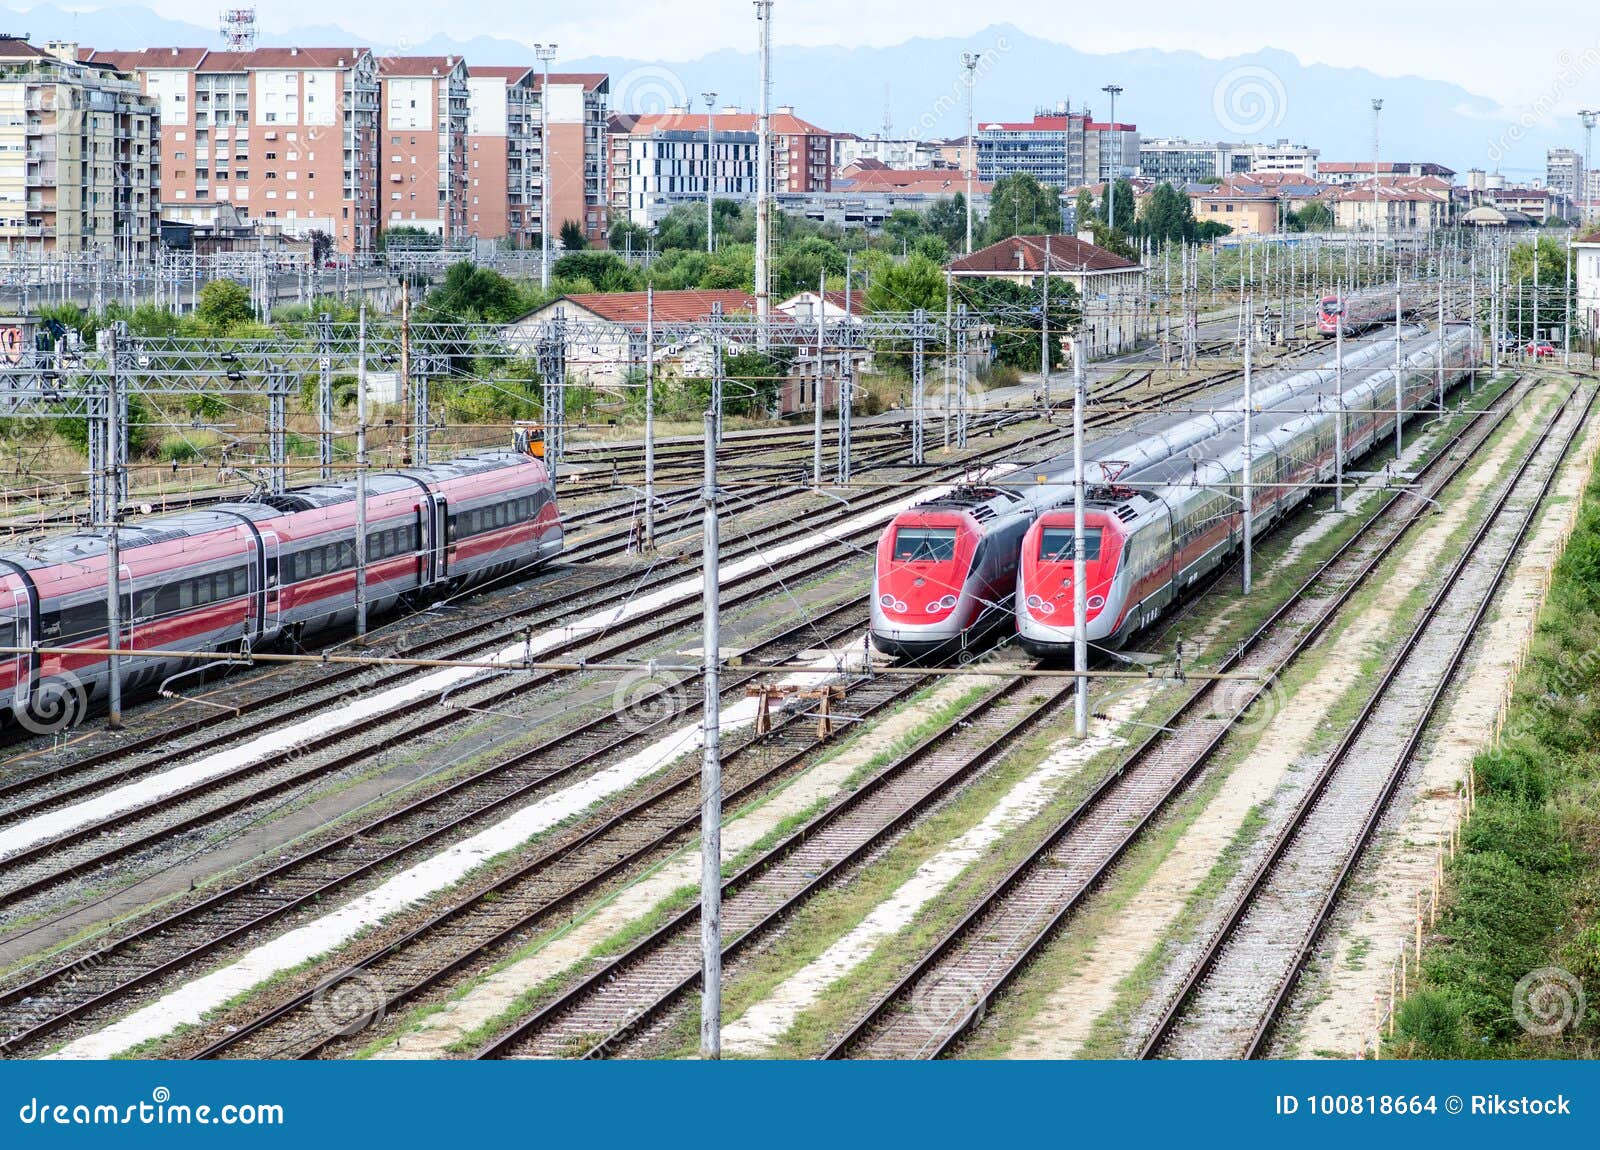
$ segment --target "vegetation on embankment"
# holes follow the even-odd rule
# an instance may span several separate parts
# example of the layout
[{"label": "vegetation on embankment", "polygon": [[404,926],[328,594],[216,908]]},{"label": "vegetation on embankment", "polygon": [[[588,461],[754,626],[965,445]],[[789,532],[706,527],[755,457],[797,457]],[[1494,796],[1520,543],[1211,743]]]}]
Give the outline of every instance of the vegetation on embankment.
[{"label": "vegetation on embankment", "polygon": [[1450,866],[1446,896],[1433,943],[1424,953],[1422,986],[1401,1004],[1386,1054],[1405,1057],[1592,1058],[1600,1051],[1600,743],[1595,736],[1600,729],[1600,482],[1592,479],[1573,533],[1556,569],[1525,665],[1518,678],[1499,747],[1481,752],[1474,764],[1477,803],[1462,830],[1462,849]]}]

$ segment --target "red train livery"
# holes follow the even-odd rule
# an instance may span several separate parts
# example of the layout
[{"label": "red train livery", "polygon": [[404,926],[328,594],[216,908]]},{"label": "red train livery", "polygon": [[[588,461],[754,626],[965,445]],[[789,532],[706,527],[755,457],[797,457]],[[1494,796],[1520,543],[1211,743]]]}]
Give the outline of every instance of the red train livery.
[{"label": "red train livery", "polygon": [[[352,481],[290,490],[284,494],[139,520],[119,530],[122,679],[126,691],[149,687],[198,663],[193,659],[140,654],[150,650],[241,651],[284,637],[294,640],[349,622],[355,617],[356,484]],[[552,481],[540,458],[501,450],[428,466],[372,474],[368,481],[366,582],[370,611],[430,600],[532,566],[561,553],[563,534]],[[107,648],[107,541],[100,532],[51,538],[25,551],[0,551],[0,647]],[[32,715],[63,727],[106,690],[108,666],[104,655],[32,652],[0,656],[0,709],[9,716]]]}]

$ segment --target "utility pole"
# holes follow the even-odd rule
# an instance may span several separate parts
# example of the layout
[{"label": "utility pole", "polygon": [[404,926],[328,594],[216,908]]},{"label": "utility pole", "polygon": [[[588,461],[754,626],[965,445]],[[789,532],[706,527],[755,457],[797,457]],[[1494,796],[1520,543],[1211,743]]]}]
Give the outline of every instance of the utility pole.
[{"label": "utility pole", "polygon": [[1565,313],[1563,331],[1564,342],[1563,351],[1563,367],[1570,370],[1572,309],[1572,239],[1570,231],[1567,237],[1565,267],[1566,271],[1564,285]]},{"label": "utility pole", "polygon": [[542,291],[548,292],[550,279],[550,226],[551,222],[550,207],[551,199],[550,178],[550,126],[549,113],[550,91],[550,63],[556,53],[557,44],[535,43],[534,48],[536,57],[541,61],[543,70],[543,85],[540,98],[541,120],[541,241],[540,287]]},{"label": "utility pole", "polygon": [[703,620],[704,706],[702,732],[703,752],[701,780],[701,940],[702,952],[701,1057],[709,1060],[721,1058],[721,829],[722,807],[720,749],[720,664],[719,531],[713,414],[706,412],[704,430],[703,543]]},{"label": "utility pole", "polygon": [[365,635],[367,628],[366,562],[367,558],[367,503],[368,487],[367,462],[366,306],[364,302],[360,306],[358,318],[357,409],[357,457],[355,521],[356,525],[354,552],[355,562],[355,586],[356,626],[358,635]]},{"label": "utility pole", "polygon": [[975,70],[981,56],[977,54],[963,51],[961,58],[962,65],[965,71],[967,114],[966,168],[965,225],[965,254],[970,255],[973,250],[973,232],[974,210],[973,201],[975,174],[977,166],[977,144],[975,136],[974,102]]},{"label": "utility pole", "polygon": [[1084,425],[1085,381],[1080,343],[1074,335],[1069,343],[1073,364],[1074,548],[1073,554],[1074,652],[1075,687],[1074,698],[1075,733],[1079,739],[1087,737],[1088,728],[1086,615],[1087,611],[1085,512],[1086,497]]},{"label": "utility pole", "polygon": [[716,178],[715,129],[715,104],[717,97],[716,92],[706,92],[701,95],[708,110],[707,127],[706,175],[707,186],[706,193],[706,223],[707,229],[706,250],[708,254],[714,253],[714,199]]},{"label": "utility pole", "polygon": [[847,251],[844,296],[843,334],[837,405],[839,441],[837,467],[837,480],[840,486],[848,485],[851,478],[851,444],[853,413],[853,345],[855,332],[852,305],[853,253]]},{"label": "utility pole", "polygon": [[1252,376],[1253,328],[1253,298],[1245,301],[1247,321],[1243,363],[1243,408],[1242,525],[1242,592],[1247,598],[1252,588],[1253,513],[1252,469],[1253,405]]},{"label": "utility pole", "polygon": [[1044,270],[1041,315],[1041,343],[1042,405],[1047,412],[1050,406],[1051,374],[1049,332],[1050,279],[1051,265],[1051,236],[1046,234],[1044,252]]},{"label": "utility pole", "polygon": [[[1107,219],[1108,229],[1114,230],[1116,225],[1115,214],[1115,193],[1119,164],[1113,163],[1109,168],[1107,178]],[[1110,96],[1110,113],[1109,120],[1111,133],[1116,133],[1115,106],[1117,97],[1124,89],[1118,84],[1109,84],[1100,89]]]},{"label": "utility pole", "polygon": [[1403,399],[1402,296],[1397,265],[1396,274],[1395,317],[1394,339],[1395,355],[1394,369],[1395,383],[1394,393],[1395,403],[1395,450],[1397,466],[1403,451]]},{"label": "utility pole", "polygon": [[644,465],[644,508],[643,550],[650,553],[654,551],[655,495],[654,395],[654,374],[653,285],[647,284],[646,293]]},{"label": "utility pole", "polygon": [[1335,493],[1334,508],[1336,512],[1343,512],[1344,450],[1344,426],[1345,422],[1343,344],[1344,313],[1346,305],[1344,293],[1341,289],[1333,306],[1336,331],[1336,375],[1335,468]]},{"label": "utility pole", "polygon": [[825,373],[825,321],[824,310],[826,275],[824,270],[820,275],[816,310],[817,324],[817,365],[814,404],[813,485],[819,491],[822,486],[823,448],[823,420]]},{"label": "utility pole", "polygon": [[770,309],[769,286],[770,208],[772,169],[772,151],[769,116],[772,0],[754,0],[759,24],[759,88],[756,228],[754,266],[758,345],[763,350],[767,348]]},{"label": "utility pole", "polygon": [[108,728],[115,730],[122,727],[122,669],[120,656],[122,623],[122,593],[119,531],[122,481],[120,444],[126,433],[121,417],[122,398],[119,371],[119,322],[112,324],[108,336],[106,414],[103,426],[107,449],[103,454],[107,469],[103,486],[106,494],[103,504],[106,509],[107,571],[108,675]]}]

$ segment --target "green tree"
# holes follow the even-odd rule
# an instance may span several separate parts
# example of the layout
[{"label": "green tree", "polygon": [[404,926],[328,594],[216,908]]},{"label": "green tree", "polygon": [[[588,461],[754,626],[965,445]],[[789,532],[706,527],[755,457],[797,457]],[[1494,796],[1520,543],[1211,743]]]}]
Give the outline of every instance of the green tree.
[{"label": "green tree", "polygon": [[[1130,227],[1135,218],[1136,209],[1134,192],[1131,183],[1126,179],[1118,179],[1108,185],[1101,198],[1099,218],[1106,222],[1116,221],[1116,226],[1123,229]],[[1108,197],[1114,196],[1115,213],[1114,217],[1108,214]]]},{"label": "green tree", "polygon": [[964,247],[966,225],[967,201],[964,193],[958,191],[953,195],[937,202],[928,209],[925,217],[928,230],[941,238],[949,251],[958,251]]},{"label": "green tree", "polygon": [[918,253],[902,262],[891,264],[873,277],[864,297],[867,311],[909,311],[919,308],[942,312],[945,298],[945,279],[942,266]]},{"label": "green tree", "polygon": [[435,312],[452,319],[466,321],[509,322],[527,311],[528,300],[512,281],[492,270],[463,261],[449,267],[443,284],[427,296],[427,303]]},{"label": "green tree", "polygon": [[1306,203],[1297,211],[1289,214],[1289,223],[1291,230],[1301,232],[1318,232],[1331,230],[1334,222],[1333,214],[1326,204],[1317,199]]},{"label": "green tree", "polygon": [[240,325],[251,321],[254,317],[250,294],[247,288],[231,280],[217,279],[209,282],[201,289],[195,315],[214,333],[223,334]]},{"label": "green tree", "polygon": [[1138,235],[1155,239],[1158,243],[1181,242],[1192,238],[1195,227],[1191,201],[1169,183],[1159,183],[1152,191],[1139,215],[1135,230]]},{"label": "green tree", "polygon": [[1081,188],[1076,196],[1074,214],[1075,226],[1079,228],[1087,228],[1095,214],[1094,204],[1092,192],[1087,188]]},{"label": "green tree", "polygon": [[990,208],[984,235],[988,244],[1020,234],[1055,234],[1061,230],[1060,198],[1058,190],[1041,184],[1029,173],[1013,173],[1000,177],[996,182],[990,196]]},{"label": "green tree", "polygon": [[618,252],[632,251],[641,253],[650,249],[653,241],[652,233],[648,229],[636,224],[624,217],[613,223],[608,233],[608,246]]},{"label": "green tree", "polygon": [[555,262],[552,270],[555,277],[563,281],[585,281],[593,290],[605,292],[636,291],[641,287],[640,276],[622,257],[611,251],[570,251]]},{"label": "green tree", "polygon": [[387,252],[392,245],[395,250],[429,251],[442,249],[443,244],[442,237],[437,233],[425,229],[407,225],[397,225],[384,230],[378,235],[378,251]]},{"label": "green tree", "polygon": [[578,221],[569,219],[563,222],[560,229],[560,247],[567,252],[576,252],[588,248],[588,242],[581,225]]}]

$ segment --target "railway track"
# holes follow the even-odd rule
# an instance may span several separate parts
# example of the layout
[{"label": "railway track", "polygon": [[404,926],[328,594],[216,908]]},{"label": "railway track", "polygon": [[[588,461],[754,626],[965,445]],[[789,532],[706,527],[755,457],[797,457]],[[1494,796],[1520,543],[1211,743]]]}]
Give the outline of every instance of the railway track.
[{"label": "railway track", "polygon": [[[289,922],[297,913],[318,913],[325,904],[472,832],[490,819],[599,769],[652,739],[698,708],[699,675],[670,682],[635,703],[655,718],[631,725],[628,714],[606,713],[535,747],[506,755],[432,793],[271,864],[267,869],[195,900],[100,947],[0,992],[0,1006],[11,1028],[0,1040],[0,1053],[10,1055],[32,1048],[69,1025],[101,1019],[144,989],[164,979],[193,974],[202,964],[220,962],[255,933]],[[661,830],[664,815],[689,800],[697,820],[697,766],[681,764],[646,788],[645,796],[615,815],[583,821],[517,873],[544,874],[544,866],[588,868],[563,897],[570,901],[677,838],[677,829]],[[852,603],[784,631],[746,652],[764,664],[783,661],[821,641],[836,643],[864,628],[866,615],[861,603]],[[788,763],[768,764],[766,774],[739,764],[760,757],[751,745],[730,752],[730,786],[743,770],[753,789],[790,769]],[[768,671],[727,671],[723,695],[733,698]],[[879,679],[879,706],[913,689],[910,683]],[[631,829],[636,816],[657,830],[654,840]],[[626,839],[635,845],[630,858],[611,849]],[[783,738],[768,746],[784,747],[794,733],[786,725]]]},{"label": "railway track", "polygon": [[1445,576],[1354,722],[1322,765],[1191,969],[1140,1051],[1141,1057],[1259,1057],[1266,1053],[1274,1028],[1344,889],[1389,804],[1560,469],[1561,464],[1594,408],[1596,391],[1580,402],[1576,386],[1543,430]]},{"label": "railway track", "polygon": [[828,1058],[931,1058],[948,1053],[1101,883],[1124,854],[1210,760],[1237,720],[1271,690],[1271,684],[1326,630],[1342,608],[1429,509],[1429,503],[1465,468],[1477,449],[1508,417],[1506,408],[1497,414],[1481,413],[1431,457],[1415,476],[1421,499],[1392,498],[1219,665],[1218,670],[1256,678],[1202,682],[1063,819],[832,1045]]},{"label": "railway track", "polygon": [[[94,992],[78,996],[81,1000],[13,1035],[4,1048],[7,1053],[38,1041],[55,1030],[84,1017],[89,1013],[196,962],[200,955],[241,939],[267,922],[254,920],[236,924],[213,945],[200,944],[174,956],[169,948],[140,956],[141,947],[154,947],[151,935],[140,932],[108,946],[0,995],[0,1007],[35,998],[45,1002],[53,985],[69,984],[88,985]],[[135,971],[112,988],[105,988],[98,979],[92,985],[85,981],[85,971],[110,971],[112,962],[130,960],[131,954],[135,965],[144,960],[145,971]],[[436,839],[431,831],[418,836],[382,856],[387,860]],[[347,882],[370,874],[382,861],[358,862]],[[297,908],[330,892],[324,884],[313,884],[312,893],[292,904]],[[171,930],[188,912],[181,912],[162,922]],[[267,912],[266,918],[276,920],[291,911]],[[1200,381],[1185,390],[1202,390],[1209,381]],[[1045,432],[1028,439],[1039,442],[1055,432]],[[252,880],[241,887],[255,889],[260,880]],[[420,800],[405,811],[420,807],[430,800]],[[1022,445],[1013,442],[1004,451],[1015,451]]]},{"label": "railway track", "polygon": [[[967,709],[946,731],[936,732],[834,803],[811,822],[729,878],[723,885],[722,921],[725,962],[765,935],[813,894],[850,873],[961,786],[995,764],[1017,739],[1043,721],[1072,691],[1071,681],[1018,677],[991,691]],[[698,985],[700,971],[699,910],[696,902],[608,963],[585,975],[550,1002],[480,1050],[479,1058],[605,1056],[627,1041],[641,1037],[648,1027]]]}]

